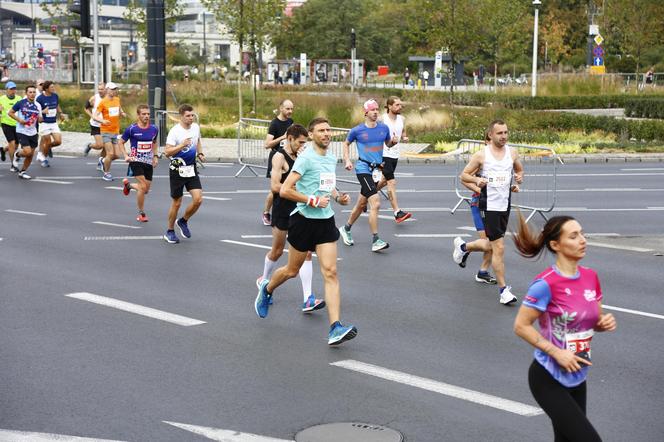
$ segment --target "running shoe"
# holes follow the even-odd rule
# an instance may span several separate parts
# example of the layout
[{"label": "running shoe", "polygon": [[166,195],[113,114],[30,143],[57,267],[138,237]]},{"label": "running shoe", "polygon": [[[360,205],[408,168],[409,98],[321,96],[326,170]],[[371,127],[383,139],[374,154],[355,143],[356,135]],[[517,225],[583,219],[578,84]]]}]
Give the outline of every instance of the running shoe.
[{"label": "running shoe", "polygon": [[303,303],[302,308],[302,313],[308,313],[324,308],[326,304],[324,300],[315,298],[314,294],[312,294],[308,297],[307,301]]},{"label": "running shoe", "polygon": [[143,212],[139,212],[139,213],[136,219],[137,219],[138,222],[147,222],[149,221],[147,215]]},{"label": "running shoe", "polygon": [[268,280],[263,280],[260,285],[258,289],[258,293],[255,302],[255,310],[257,315],[261,318],[265,318],[268,314],[270,303],[270,299],[272,296],[267,293]]},{"label": "running shoe", "polygon": [[412,217],[412,214],[409,212],[405,212],[401,210],[399,210],[395,216],[395,222],[398,224],[403,222]]},{"label": "running shoe", "polygon": [[19,171],[20,170],[16,167],[14,167],[13,164],[10,168],[10,172],[11,172],[15,173]]},{"label": "running shoe", "polygon": [[99,157],[97,165],[97,170],[103,172],[103,158],[101,157]]},{"label": "running shoe", "polygon": [[271,214],[268,212],[266,212],[262,214],[262,221],[265,226],[271,226]]},{"label": "running shoe", "polygon": [[46,158],[40,150],[37,154],[37,161],[41,162],[46,159]]},{"label": "running shoe", "polygon": [[18,148],[14,153],[12,160],[12,166],[17,169],[18,169],[20,165],[18,153]]},{"label": "running shoe", "polygon": [[30,180],[32,177],[29,175],[24,171],[20,171],[18,174],[19,179]]},{"label": "running shoe", "polygon": [[41,167],[46,168],[50,167],[50,165],[48,159],[45,158],[45,159],[41,161]]},{"label": "running shoe", "polygon": [[167,230],[163,237],[163,239],[167,242],[171,244],[175,244],[179,243],[179,239],[176,235],[174,230]]},{"label": "running shoe", "polygon": [[351,325],[344,326],[340,321],[336,321],[330,328],[328,336],[328,345],[338,345],[344,342],[352,339],[356,336],[358,332],[356,327]]},{"label": "running shoe", "polygon": [[339,229],[340,234],[345,245],[350,246],[354,245],[354,243],[351,232],[348,230],[346,230],[345,226],[340,226]]},{"label": "running shoe", "polygon": [[191,233],[188,227],[188,225],[187,221],[183,218],[179,218],[176,222],[176,224],[178,227],[182,235],[186,238],[191,238]]},{"label": "running shoe", "polygon": [[6,155],[5,150],[4,148],[0,148],[0,160],[4,162],[5,160],[6,162]]},{"label": "running shoe", "polygon": [[[465,243],[461,237],[455,237],[454,242],[453,259],[455,263],[461,267],[465,269],[467,256],[470,252],[465,252],[460,248]],[[466,259],[464,259],[464,255],[465,257]]]},{"label": "running shoe", "polygon": [[47,154],[48,158],[53,158],[53,156],[52,149],[49,149]]},{"label": "running shoe", "polygon": [[511,286],[505,286],[500,293],[500,297],[499,302],[504,305],[508,305],[513,303],[517,301],[517,298],[511,292]]},{"label": "running shoe", "polygon": [[110,173],[111,172],[105,172],[102,177],[103,180],[106,181],[113,181],[114,179]]},{"label": "running shoe", "polygon": [[497,282],[496,278],[489,273],[487,272],[478,272],[475,277],[475,281],[488,284],[497,284]]},{"label": "running shoe", "polygon": [[[261,288],[260,287],[261,282],[265,279],[262,276],[262,275],[257,278],[256,283],[257,288]],[[274,298],[270,297],[268,303],[270,305],[274,304],[273,303],[273,299]]]},{"label": "running shoe", "polygon": [[389,248],[389,243],[385,242],[379,238],[374,241],[373,241],[371,249],[372,252],[376,252]]},{"label": "running shoe", "polygon": [[92,143],[87,143],[85,148],[84,149],[84,156],[87,157],[92,148]]},{"label": "running shoe", "polygon": [[129,181],[126,177],[125,179],[123,179],[123,193],[126,197],[127,196],[131,193],[130,192],[131,189]]}]

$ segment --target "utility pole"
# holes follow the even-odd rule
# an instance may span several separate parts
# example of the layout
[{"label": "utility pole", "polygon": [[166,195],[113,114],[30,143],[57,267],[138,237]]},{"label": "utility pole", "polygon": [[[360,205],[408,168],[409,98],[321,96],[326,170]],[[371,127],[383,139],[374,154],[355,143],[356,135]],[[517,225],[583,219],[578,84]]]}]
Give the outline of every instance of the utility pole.
[{"label": "utility pole", "polygon": [[166,115],[162,111],[166,110],[166,81],[165,64],[166,60],[165,47],[165,4],[164,0],[148,0],[146,17],[147,25],[147,49],[148,71],[148,95],[151,117],[157,124],[160,129],[160,145],[165,144],[166,138],[165,127],[166,129]]},{"label": "utility pole", "polygon": [[100,81],[99,51],[99,29],[98,4],[98,0],[93,0],[92,6],[93,8],[93,48],[94,70],[94,90],[96,94],[98,87]]},{"label": "utility pole", "polygon": [[356,65],[355,61],[356,57],[356,35],[355,30],[353,27],[351,30],[351,67],[350,71],[351,75],[351,93],[354,93],[354,86],[356,74]]},{"label": "utility pole", "polygon": [[206,13],[204,10],[203,15],[203,66],[204,80],[207,81],[207,75],[206,71],[207,63],[207,54],[206,33]]},{"label": "utility pole", "polygon": [[244,4],[243,0],[239,0],[240,12],[240,30],[238,38],[239,48],[238,75],[237,86],[238,84],[238,121],[242,118],[243,113],[242,98],[241,84],[242,78],[242,72],[243,50],[243,10]]}]

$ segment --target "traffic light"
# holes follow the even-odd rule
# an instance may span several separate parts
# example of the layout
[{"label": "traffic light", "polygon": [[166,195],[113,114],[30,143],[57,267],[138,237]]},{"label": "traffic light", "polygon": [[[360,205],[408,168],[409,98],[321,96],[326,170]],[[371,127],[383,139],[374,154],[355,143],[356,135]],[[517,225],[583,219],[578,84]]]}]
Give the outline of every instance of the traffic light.
[{"label": "traffic light", "polygon": [[51,30],[51,34],[54,36],[58,35],[57,34],[57,25],[51,25],[50,30]]},{"label": "traffic light", "polygon": [[74,19],[71,24],[71,27],[80,31],[81,36],[91,38],[90,25],[90,0],[77,0],[69,6],[69,11],[75,14],[80,15],[80,19]]}]

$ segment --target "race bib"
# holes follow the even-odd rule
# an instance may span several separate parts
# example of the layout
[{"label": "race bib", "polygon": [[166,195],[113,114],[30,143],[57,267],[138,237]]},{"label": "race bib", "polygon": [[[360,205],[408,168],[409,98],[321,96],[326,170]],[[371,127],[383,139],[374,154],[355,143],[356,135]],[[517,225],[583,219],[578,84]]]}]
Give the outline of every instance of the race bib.
[{"label": "race bib", "polygon": [[578,356],[588,360],[591,360],[591,341],[595,331],[591,329],[586,331],[575,333],[566,333],[565,337],[566,341],[566,348]]},{"label": "race bib", "polygon": [[382,179],[383,175],[381,170],[377,168],[372,171],[372,177],[373,181],[377,183]]},{"label": "race bib", "polygon": [[152,151],[153,142],[149,142],[139,141],[137,144],[137,151],[140,153],[147,153]]},{"label": "race bib", "polygon": [[109,109],[108,107],[109,116],[111,117],[115,117],[119,116],[120,110],[120,108],[118,107],[110,107]]},{"label": "race bib", "polygon": [[487,177],[488,181],[487,186],[494,188],[501,188],[509,186],[511,182],[511,172],[503,171],[505,172],[493,172],[489,173]]},{"label": "race bib", "polygon": [[187,165],[185,166],[179,166],[178,170],[180,177],[187,178],[194,177],[195,175],[195,170],[194,165]]},{"label": "race bib", "polygon": [[336,176],[335,172],[320,172],[320,181],[318,190],[325,193],[331,193],[334,188],[335,188],[336,184]]},{"label": "race bib", "polygon": [[55,109],[48,109],[47,113],[47,117],[56,117],[57,113],[57,108]]}]

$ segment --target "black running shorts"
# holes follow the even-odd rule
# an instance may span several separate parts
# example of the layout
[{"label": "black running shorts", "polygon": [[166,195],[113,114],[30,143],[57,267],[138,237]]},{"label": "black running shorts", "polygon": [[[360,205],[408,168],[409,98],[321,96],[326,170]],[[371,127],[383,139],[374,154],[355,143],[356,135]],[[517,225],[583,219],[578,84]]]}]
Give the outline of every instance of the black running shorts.
[{"label": "black running shorts", "polygon": [[490,241],[494,241],[504,237],[507,227],[509,219],[510,211],[481,211],[482,219],[484,223],[485,233]]},{"label": "black running shorts", "polygon": [[368,198],[378,193],[377,187],[375,183],[371,174],[357,174],[357,178],[361,186],[361,195]]},{"label": "black running shorts", "polygon": [[147,181],[152,181],[153,173],[153,166],[149,164],[141,162],[135,161],[137,162],[130,162],[129,167],[134,177],[135,176],[144,176]]},{"label": "black running shorts", "polygon": [[334,216],[326,219],[322,219],[306,218],[298,212],[289,217],[288,235],[287,239],[291,246],[297,250],[302,252],[309,251],[315,251],[317,245],[337,241],[340,235],[335,223]]},{"label": "black running shorts", "polygon": [[383,157],[384,165],[382,171],[383,175],[387,181],[394,179],[394,173],[399,159],[387,157]]},{"label": "black running shorts", "polygon": [[17,139],[16,126],[13,126],[5,124],[1,124],[2,130],[3,133],[8,143],[9,143],[16,140]]},{"label": "black running shorts", "polygon": [[195,176],[193,177],[184,178],[180,176],[177,170],[170,170],[169,180],[170,182],[170,191],[172,199],[178,199],[182,197],[184,188],[188,191],[195,189],[202,189],[201,182],[197,172]]},{"label": "black running shorts", "polygon": [[274,194],[272,209],[271,226],[283,231],[287,231],[289,228],[289,221],[290,215],[296,206],[295,202],[281,198],[278,194]]},{"label": "black running shorts", "polygon": [[95,135],[99,135],[101,134],[100,127],[90,125],[90,135],[94,136]]},{"label": "black running shorts", "polygon": [[23,147],[29,147],[34,149],[38,147],[38,136],[37,134],[30,136],[24,134],[18,133],[17,134],[17,140],[19,145]]}]

